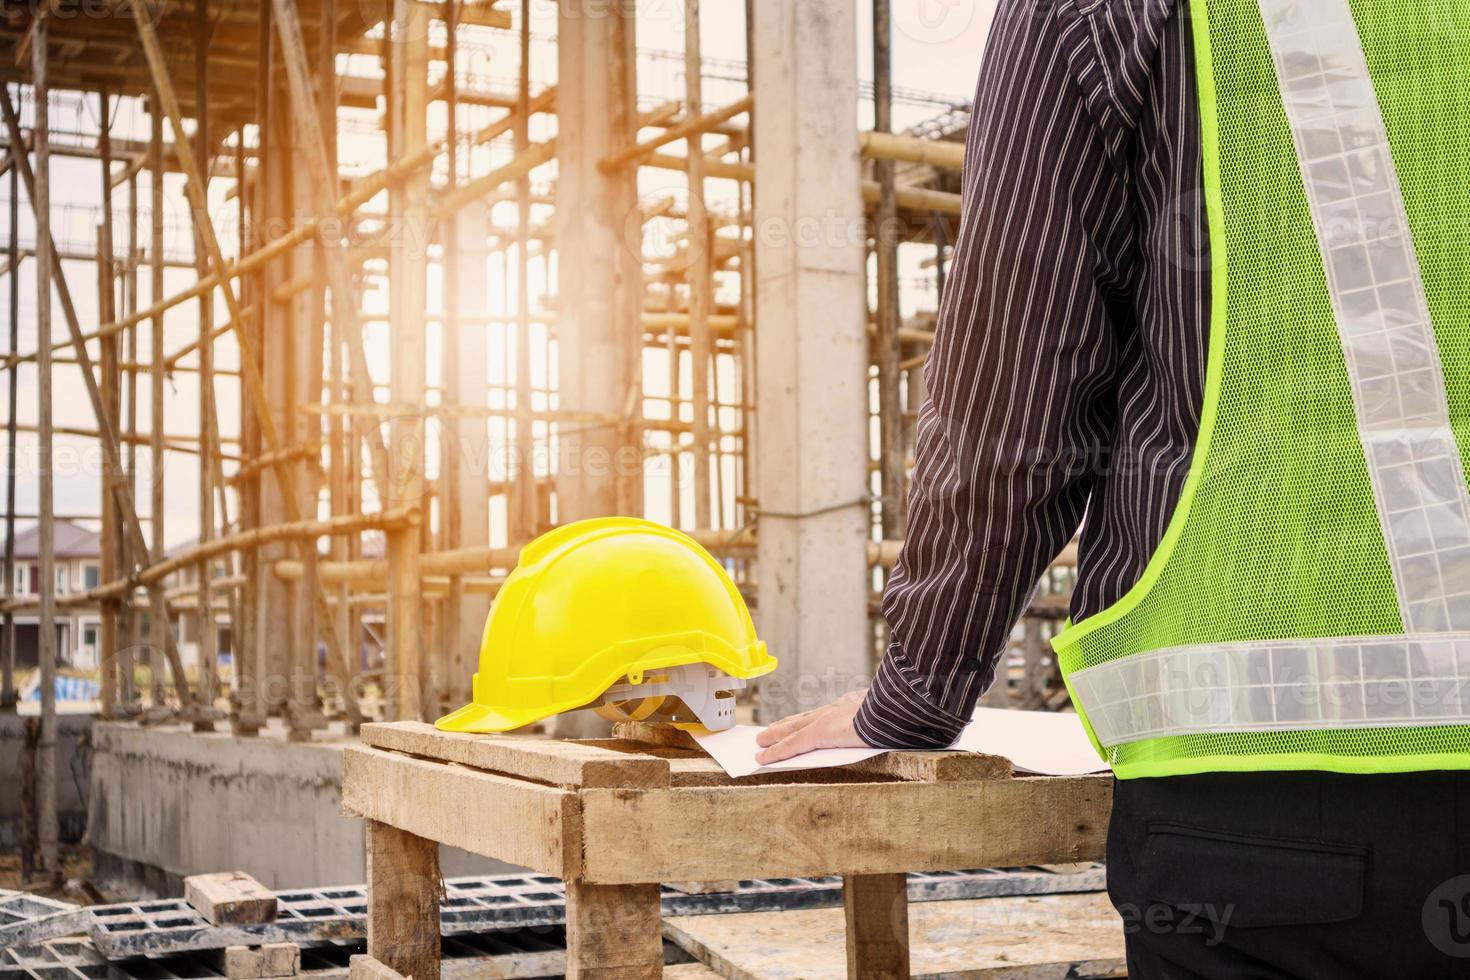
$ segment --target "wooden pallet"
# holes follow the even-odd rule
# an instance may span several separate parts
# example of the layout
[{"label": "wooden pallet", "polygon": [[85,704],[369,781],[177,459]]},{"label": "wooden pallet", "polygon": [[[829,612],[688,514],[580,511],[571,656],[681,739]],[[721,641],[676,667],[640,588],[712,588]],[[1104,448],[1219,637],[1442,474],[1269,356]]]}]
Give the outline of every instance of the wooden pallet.
[{"label": "wooden pallet", "polygon": [[888,753],[852,767],[729,778],[681,732],[639,724],[620,726],[614,739],[563,742],[536,738],[441,733],[423,723],[364,725],[362,746],[346,748],[343,760],[343,807],[365,818],[369,888],[368,953],[398,973],[420,980],[439,978],[439,842],[565,879],[569,977],[654,978],[663,973],[658,883],[794,876],[844,875],[850,977],[908,976],[906,871],[1000,867],[1099,859],[1103,855],[1112,777],[1014,777],[1006,760],[963,753]]}]

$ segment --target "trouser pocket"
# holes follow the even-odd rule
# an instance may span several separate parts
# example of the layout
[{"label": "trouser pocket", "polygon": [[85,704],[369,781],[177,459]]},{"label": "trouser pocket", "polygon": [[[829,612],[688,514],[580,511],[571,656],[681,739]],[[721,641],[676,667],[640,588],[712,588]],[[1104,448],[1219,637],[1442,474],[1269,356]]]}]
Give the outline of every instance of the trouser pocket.
[{"label": "trouser pocket", "polygon": [[1362,914],[1369,849],[1364,845],[1251,835],[1163,821],[1150,821],[1137,864],[1134,892],[1150,906],[1178,910],[1182,916],[1190,914],[1218,929],[1317,925],[1351,920]]}]

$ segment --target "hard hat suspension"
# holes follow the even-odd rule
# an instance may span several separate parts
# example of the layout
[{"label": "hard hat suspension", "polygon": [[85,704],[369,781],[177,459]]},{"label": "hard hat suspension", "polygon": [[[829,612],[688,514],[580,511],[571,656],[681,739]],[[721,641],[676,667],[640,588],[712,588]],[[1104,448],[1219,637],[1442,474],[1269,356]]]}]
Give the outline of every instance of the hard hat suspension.
[{"label": "hard hat suspension", "polygon": [[648,671],[635,684],[626,678],[609,688],[594,707],[599,715],[613,721],[649,720],[675,724],[700,724],[712,731],[728,729],[735,724],[735,693],[746,686],[746,681],[729,675],[707,664],[695,663]]}]

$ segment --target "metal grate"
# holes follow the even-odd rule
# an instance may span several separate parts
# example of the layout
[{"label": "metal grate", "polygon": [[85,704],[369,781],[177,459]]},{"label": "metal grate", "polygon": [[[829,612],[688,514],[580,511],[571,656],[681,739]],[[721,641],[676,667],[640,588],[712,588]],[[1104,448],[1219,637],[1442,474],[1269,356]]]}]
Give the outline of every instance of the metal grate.
[{"label": "metal grate", "polygon": [[85,931],[88,919],[87,910],[80,906],[23,892],[0,889],[0,950],[13,946],[37,942],[41,939]]},{"label": "metal grate", "polygon": [[[87,931],[98,951],[108,959],[168,955],[269,942],[315,943],[353,941],[365,936],[366,886],[279,891],[276,922],[249,926],[216,926],[208,923],[180,898],[87,908]],[[519,929],[544,929],[564,923],[565,889],[560,879],[539,874],[447,879],[441,906],[441,934],[449,938]],[[909,895],[914,902],[1015,895],[1094,891],[1104,888],[1104,871],[1101,863],[1059,868],[1036,867],[910,874]],[[665,916],[815,908],[841,905],[841,877],[745,879],[728,891],[698,891],[663,885],[662,904]]]},{"label": "metal grate", "polygon": [[0,980],[81,980],[85,978],[103,978],[117,975],[109,973],[109,965],[88,941],[79,939],[63,939],[35,945],[0,945]]}]

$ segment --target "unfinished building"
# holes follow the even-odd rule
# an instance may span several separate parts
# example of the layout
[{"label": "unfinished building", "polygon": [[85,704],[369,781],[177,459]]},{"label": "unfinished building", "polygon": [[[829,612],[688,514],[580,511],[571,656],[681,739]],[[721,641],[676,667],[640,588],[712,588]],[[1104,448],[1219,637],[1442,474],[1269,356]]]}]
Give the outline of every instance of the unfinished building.
[{"label": "unfinished building", "polygon": [[[957,220],[966,104],[893,88],[887,2],[874,3],[872,90],[858,81],[856,12],[843,0],[757,0],[703,14],[745,24],[745,60],[702,58],[699,0],[653,5],[582,0],[387,0],[46,0],[5,4],[4,174],[8,184],[8,542],[19,520],[36,522],[35,574],[18,576],[12,543],[5,557],[3,696],[15,708],[17,624],[37,623],[36,873],[57,873],[57,671],[78,641],[53,629],[75,609],[95,610],[101,718],[92,735],[90,844],[115,873],[164,891],[192,872],[244,866],[275,888],[361,879],[361,833],[337,814],[339,753],[365,719],[431,719],[468,699],[486,611],[522,545],[546,528],[589,516],[642,514],[687,530],[733,573],[784,668],[754,691],[759,714],[773,718],[863,684],[883,647],[875,596],[898,550],[922,368]],[[1029,611],[1013,674],[990,697],[1039,707],[1066,699],[1042,641],[1065,611],[1066,555]],[[57,525],[97,521],[102,537],[96,578],[58,588]],[[34,440],[37,508],[17,511],[16,450],[23,436]],[[639,46],[639,17],[676,22],[681,50]],[[58,481],[87,481],[99,512],[57,510]],[[80,442],[96,455],[96,472],[57,465],[58,448]],[[82,228],[65,206],[82,192],[59,172],[92,180]],[[17,391],[34,385],[35,409],[17,407]],[[573,716],[556,733],[586,733]]]}]

